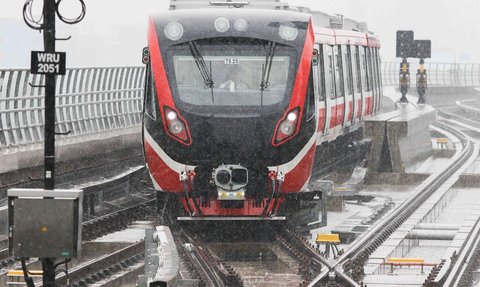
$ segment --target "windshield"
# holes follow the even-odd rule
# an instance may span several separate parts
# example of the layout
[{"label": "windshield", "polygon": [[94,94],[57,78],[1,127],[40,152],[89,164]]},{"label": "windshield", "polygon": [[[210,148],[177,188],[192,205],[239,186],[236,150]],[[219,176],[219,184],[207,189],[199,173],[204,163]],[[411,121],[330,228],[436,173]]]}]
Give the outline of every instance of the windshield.
[{"label": "windshield", "polygon": [[[204,65],[197,65],[195,56],[191,51],[188,44],[177,46],[172,49],[172,56],[175,80],[171,82],[176,84],[179,100],[184,103],[197,106],[267,106],[281,103],[288,98],[289,80],[294,69],[294,48],[278,45],[271,60],[271,66],[269,77],[263,75],[265,67],[269,65],[267,58],[269,51],[267,41],[242,42],[232,43],[202,43],[198,41],[195,45],[198,50],[197,59],[203,59]],[[261,84],[264,79],[268,79],[268,86],[262,93]],[[213,82],[213,86],[208,85],[209,81]],[[202,68],[207,71],[202,74]]]}]

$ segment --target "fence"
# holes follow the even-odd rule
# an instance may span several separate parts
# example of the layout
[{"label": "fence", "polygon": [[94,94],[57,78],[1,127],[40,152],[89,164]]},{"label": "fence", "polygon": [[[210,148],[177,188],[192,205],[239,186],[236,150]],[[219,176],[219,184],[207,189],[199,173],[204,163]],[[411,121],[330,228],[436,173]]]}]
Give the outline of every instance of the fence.
[{"label": "fence", "polygon": [[[136,126],[141,123],[142,101],[142,94],[145,71],[143,67],[115,67],[103,68],[89,68],[67,69],[66,76],[57,76],[56,101],[56,132],[72,132],[67,136],[72,137],[97,133]],[[35,143],[43,141],[44,137],[43,127],[44,119],[44,89],[38,86],[44,84],[44,76],[30,74],[29,70],[0,70],[0,147]]]},{"label": "fence", "polygon": [[[143,81],[145,72],[144,67],[99,67],[97,68],[88,68],[68,69],[66,75],[57,77],[56,106],[56,126],[57,132],[64,132],[71,131],[70,137],[103,132],[136,126],[141,123]],[[44,103],[44,89],[38,86],[43,84],[44,77],[40,75],[32,75],[27,69],[5,70],[0,69],[0,147],[35,143],[43,141]],[[480,64],[427,63],[426,64],[429,86],[480,86]],[[382,67],[383,85],[388,86],[398,86],[399,62],[383,62]],[[411,63],[410,67],[412,83],[415,86],[415,74],[419,63]]]},{"label": "fence", "polygon": [[[480,64],[464,63],[460,64],[456,63],[433,63],[425,62],[425,68],[427,69],[428,83],[429,86],[465,86],[480,87]],[[382,72],[383,84],[386,86],[398,86],[399,84],[400,61],[398,62],[386,62],[382,63]],[[415,77],[418,67],[418,59],[416,63],[411,60],[410,65],[411,85],[415,87]]]}]

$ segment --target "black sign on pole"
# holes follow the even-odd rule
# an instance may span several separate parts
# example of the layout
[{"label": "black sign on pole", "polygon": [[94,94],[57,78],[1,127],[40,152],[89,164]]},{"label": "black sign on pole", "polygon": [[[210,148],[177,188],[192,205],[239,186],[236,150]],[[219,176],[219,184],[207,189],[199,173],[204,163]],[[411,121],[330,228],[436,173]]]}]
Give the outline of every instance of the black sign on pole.
[{"label": "black sign on pole", "polygon": [[415,40],[414,43],[414,55],[411,56],[413,57],[423,59],[427,58],[431,58],[431,40]]},{"label": "black sign on pole", "polygon": [[399,30],[401,31],[397,31],[396,48],[396,57],[399,58],[404,58],[411,57],[414,46],[414,32],[412,31],[403,31]]},{"label": "black sign on pole", "polygon": [[66,52],[51,52],[35,51],[31,51],[31,74],[58,75],[65,75],[66,71]]}]

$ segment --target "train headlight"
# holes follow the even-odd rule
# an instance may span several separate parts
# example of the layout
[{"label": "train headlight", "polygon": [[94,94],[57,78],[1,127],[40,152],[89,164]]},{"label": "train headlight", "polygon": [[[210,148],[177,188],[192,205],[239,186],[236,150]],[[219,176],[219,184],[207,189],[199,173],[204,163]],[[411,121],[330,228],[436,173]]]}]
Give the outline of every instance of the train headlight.
[{"label": "train headlight", "polygon": [[297,118],[297,114],[295,112],[291,112],[287,115],[287,119],[291,122],[294,122]]},{"label": "train headlight", "polygon": [[173,121],[175,119],[176,119],[177,116],[175,112],[171,111],[170,110],[167,114],[167,119]]},{"label": "train headlight", "polygon": [[292,41],[295,40],[298,34],[298,30],[296,26],[292,23],[284,23],[280,25],[279,30],[279,34],[281,38],[288,41]]},{"label": "train headlight", "polygon": [[183,130],[184,132],[184,126],[180,121],[176,120],[177,121],[172,121],[169,126],[169,130],[174,134],[180,134]]},{"label": "train headlight", "polygon": [[234,25],[235,30],[239,31],[240,32],[245,32],[248,28],[248,22],[244,19],[240,18],[240,19],[235,20]]},{"label": "train headlight", "polygon": [[164,121],[164,126],[167,134],[174,139],[185,145],[189,146],[191,143],[191,138],[187,123],[185,119],[174,109],[164,105],[164,112],[162,116]]},{"label": "train headlight", "polygon": [[219,32],[224,33],[222,32],[227,32],[230,28],[230,24],[229,20],[223,17],[220,17],[216,19],[214,23],[215,29]]},{"label": "train headlight", "polygon": [[280,132],[287,136],[288,136],[292,135],[295,129],[295,128],[292,122],[288,121],[285,121],[280,124]]},{"label": "train headlight", "polygon": [[165,26],[164,32],[167,38],[173,41],[180,40],[183,35],[184,31],[183,26],[181,23],[174,21],[170,22]]},{"label": "train headlight", "polygon": [[297,107],[287,112],[277,123],[277,127],[273,136],[272,141],[273,146],[278,146],[284,143],[294,137],[298,133],[299,127],[300,108]]}]

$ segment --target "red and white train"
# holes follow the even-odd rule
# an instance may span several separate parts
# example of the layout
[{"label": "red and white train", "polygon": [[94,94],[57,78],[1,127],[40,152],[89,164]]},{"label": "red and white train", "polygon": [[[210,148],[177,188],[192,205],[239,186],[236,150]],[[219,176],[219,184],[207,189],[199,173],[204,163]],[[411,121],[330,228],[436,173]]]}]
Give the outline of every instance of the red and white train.
[{"label": "red and white train", "polygon": [[[144,61],[147,65],[145,84],[144,133],[144,148],[147,165],[158,196],[158,206],[169,214],[188,219],[276,219],[302,208],[299,199],[317,199],[317,193],[306,191],[315,161],[322,161],[321,150],[327,143],[348,139],[351,135],[361,133],[363,120],[378,111],[381,104],[382,95],[380,71],[379,40],[367,30],[365,24],[300,8],[290,8],[276,1],[271,3],[273,9],[255,7],[255,2],[234,2],[208,1],[214,9],[177,9],[152,16],[148,28],[148,48],[144,49]],[[181,1],[172,1],[172,7],[179,8]]]}]

